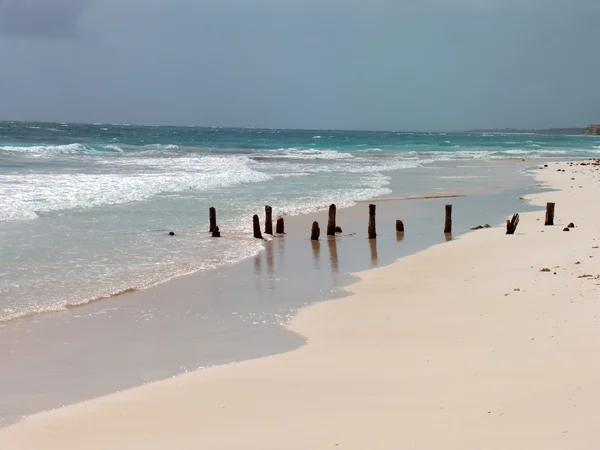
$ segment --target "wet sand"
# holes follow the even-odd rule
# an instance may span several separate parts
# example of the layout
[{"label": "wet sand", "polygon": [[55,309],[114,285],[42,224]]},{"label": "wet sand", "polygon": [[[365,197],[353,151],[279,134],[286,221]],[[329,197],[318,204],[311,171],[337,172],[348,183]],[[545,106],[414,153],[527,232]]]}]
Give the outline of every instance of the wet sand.
[{"label": "wet sand", "polygon": [[[312,303],[345,295],[342,288],[357,280],[351,273],[390,264],[397,259],[451,239],[443,233],[443,213],[446,202],[454,204],[454,238],[477,225],[499,225],[510,213],[532,209],[517,198],[537,184],[518,172],[536,163],[517,161],[466,163],[464,167],[441,166],[430,171],[430,179],[423,179],[421,186],[407,187],[403,178],[394,178],[391,183],[392,195],[376,200],[378,236],[376,241],[366,239],[367,205],[363,203],[338,211],[338,222],[344,233],[335,239],[325,238],[327,212],[286,218],[286,235],[265,242],[265,250],[255,257],[237,264],[179,278],[146,290],[129,293],[66,311],[22,319],[0,325],[0,399],[0,424],[7,425],[26,415],[67,405],[205,367],[285,352],[305,344],[305,337],[285,329],[297,309]],[[321,221],[322,239],[317,243],[307,240],[312,220]],[[408,201],[400,200],[398,194],[441,197]],[[403,219],[406,229],[404,236],[395,233],[395,219]],[[484,175],[472,179],[473,169]],[[225,229],[222,240],[228,237]]]}]

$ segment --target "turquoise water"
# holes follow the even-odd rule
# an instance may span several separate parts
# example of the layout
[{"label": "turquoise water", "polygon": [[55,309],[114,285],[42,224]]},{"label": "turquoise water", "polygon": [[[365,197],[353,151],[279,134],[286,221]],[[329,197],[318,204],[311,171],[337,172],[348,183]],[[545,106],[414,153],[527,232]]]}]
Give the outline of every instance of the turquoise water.
[{"label": "turquoise water", "polygon": [[[357,201],[390,194],[390,176],[406,173],[395,195],[415,194],[415,186],[423,187],[423,174],[438,169],[441,163],[513,157],[584,157],[600,155],[599,137],[496,134],[469,134],[235,129],[0,122],[0,321],[81,304],[129,289],[146,287],[180,275],[239,261],[262,250],[263,244],[250,238],[252,214],[262,214],[265,203],[273,206],[275,215],[296,215],[321,209],[334,202],[342,208]],[[227,239],[215,240],[207,236],[207,210],[217,206],[219,227]],[[171,229],[176,232],[175,238],[166,235]]]}]

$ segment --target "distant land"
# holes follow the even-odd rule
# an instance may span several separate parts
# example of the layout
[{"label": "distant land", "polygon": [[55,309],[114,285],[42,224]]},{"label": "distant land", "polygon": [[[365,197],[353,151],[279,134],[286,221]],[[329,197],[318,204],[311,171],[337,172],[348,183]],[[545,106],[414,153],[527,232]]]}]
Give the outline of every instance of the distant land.
[{"label": "distant land", "polygon": [[484,133],[493,133],[516,134],[541,134],[564,135],[582,135],[586,133],[587,128],[560,128],[538,129],[526,129],[506,128],[501,129],[477,129],[469,130],[469,132]]},{"label": "distant land", "polygon": [[591,125],[581,128],[559,128],[537,129],[518,129],[514,128],[492,129],[477,129],[469,130],[469,132],[484,133],[522,134],[539,134],[562,135],[600,135],[600,125]]}]

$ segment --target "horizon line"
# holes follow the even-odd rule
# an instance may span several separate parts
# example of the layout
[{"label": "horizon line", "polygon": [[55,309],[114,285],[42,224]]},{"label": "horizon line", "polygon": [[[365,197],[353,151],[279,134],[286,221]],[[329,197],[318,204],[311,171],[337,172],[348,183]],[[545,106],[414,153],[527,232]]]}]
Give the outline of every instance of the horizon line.
[{"label": "horizon line", "polygon": [[41,120],[7,120],[1,119],[0,123],[49,124],[72,125],[112,126],[117,127],[141,127],[156,128],[160,127],[173,128],[193,128],[216,129],[237,129],[242,130],[281,131],[285,130],[302,131],[324,131],[347,132],[379,132],[402,133],[461,133],[472,132],[476,133],[517,131],[526,132],[579,129],[584,130],[594,123],[582,126],[568,126],[537,128],[500,127],[491,127],[459,129],[443,129],[437,130],[415,129],[411,130],[375,129],[370,129],[326,128],[296,128],[292,127],[288,128],[270,127],[231,126],[197,125],[182,125],[166,124],[156,125],[136,123],[123,123],[123,124],[104,122],[51,121]]}]

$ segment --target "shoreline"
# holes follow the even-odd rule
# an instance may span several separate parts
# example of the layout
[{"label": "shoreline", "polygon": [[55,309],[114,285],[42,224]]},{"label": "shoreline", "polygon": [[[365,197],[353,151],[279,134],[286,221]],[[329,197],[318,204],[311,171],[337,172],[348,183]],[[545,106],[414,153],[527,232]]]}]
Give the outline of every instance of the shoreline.
[{"label": "shoreline", "polygon": [[[600,348],[600,332],[596,327],[595,283],[580,275],[600,272],[593,248],[600,215],[586,207],[598,192],[592,168],[559,164],[568,174],[549,169],[537,172],[540,180],[554,190],[527,196],[535,204],[557,200],[557,227],[543,227],[543,212],[524,213],[516,235],[509,238],[498,228],[468,233],[444,245],[436,245],[387,266],[358,274],[360,281],[345,288],[351,295],[302,308],[288,328],[307,337],[307,344],[291,352],[207,369],[54,411],[34,415],[13,426],[0,430],[0,441],[12,449],[45,448],[95,448],[197,448],[280,448],[283,441],[287,448],[396,448],[501,449],[508,448],[549,449],[595,448],[595,420],[600,390],[596,381],[600,368],[593,358]],[[567,234],[561,228],[573,220],[577,227]],[[558,275],[539,272],[550,266]]]},{"label": "shoreline", "polygon": [[[346,295],[342,288],[357,281],[353,273],[393,263],[399,257],[409,255],[446,240],[442,233],[444,197],[412,202],[397,202],[381,197],[376,199],[379,237],[376,242],[366,239],[366,206],[362,204],[338,210],[338,223],[345,233],[333,240],[324,238],[317,244],[311,244],[307,237],[312,221],[326,219],[325,211],[292,217],[286,224],[287,237],[266,241],[264,249],[253,257],[232,265],[179,277],[151,288],[42,316],[24,319],[0,330],[0,352],[7,368],[0,376],[0,395],[4,400],[0,413],[9,416],[5,426],[22,416],[99,397],[203,368],[287,352],[304,345],[304,338],[283,328],[301,307]],[[455,237],[482,223],[500,223],[505,214],[524,207],[510,187],[515,183],[523,189],[533,189],[534,182],[522,170],[539,161],[504,163],[500,173],[495,165],[484,165],[499,178],[508,177],[503,190],[473,188],[473,196],[455,198]],[[407,233],[399,239],[394,230],[397,217],[405,221]],[[483,179],[474,181],[480,187],[495,182]],[[23,373],[36,380],[34,386],[21,377]],[[447,186],[454,182],[443,179],[434,186]],[[468,169],[451,167],[452,172],[461,173]],[[402,192],[404,186],[393,186],[392,192]],[[233,286],[227,279],[237,281]]]}]

